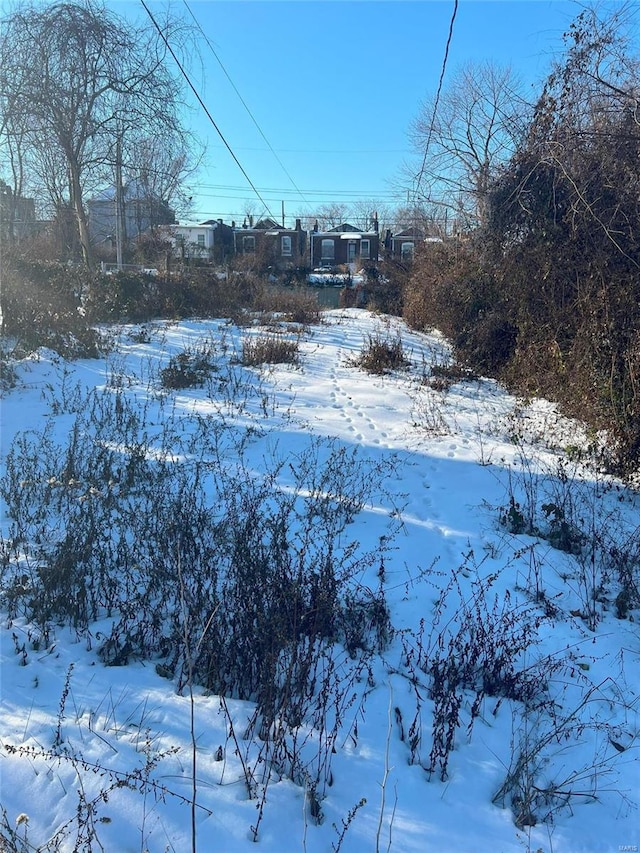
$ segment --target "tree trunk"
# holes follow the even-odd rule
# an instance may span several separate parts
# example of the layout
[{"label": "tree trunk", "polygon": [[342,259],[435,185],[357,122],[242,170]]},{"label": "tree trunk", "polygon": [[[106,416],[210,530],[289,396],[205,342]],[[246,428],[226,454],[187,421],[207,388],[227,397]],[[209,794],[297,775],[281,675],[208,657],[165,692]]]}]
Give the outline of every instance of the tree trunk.
[{"label": "tree trunk", "polygon": [[79,177],[79,171],[75,162],[70,160],[69,166],[70,176],[70,181],[72,192],[72,203],[76,218],[78,228],[78,232],[84,263],[89,269],[93,269],[93,256],[90,241],[89,231],[87,219],[82,200],[82,194]]}]

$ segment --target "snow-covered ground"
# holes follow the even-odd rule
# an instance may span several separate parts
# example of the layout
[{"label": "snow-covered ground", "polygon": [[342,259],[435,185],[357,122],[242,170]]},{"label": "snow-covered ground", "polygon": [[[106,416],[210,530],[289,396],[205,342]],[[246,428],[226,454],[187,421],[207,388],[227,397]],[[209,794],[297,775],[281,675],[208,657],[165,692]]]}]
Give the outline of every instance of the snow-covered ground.
[{"label": "snow-covered ground", "polygon": [[355,287],[363,284],[366,280],[366,273],[362,270],[358,272],[351,273],[333,272],[319,268],[308,274],[307,281],[310,285],[317,286]]},{"label": "snow-covered ground", "polygon": [[[638,750],[639,627],[620,592],[640,580],[638,495],[589,465],[588,432],[544,402],[517,401],[489,379],[448,380],[449,347],[439,335],[410,332],[400,321],[353,309],[327,312],[319,326],[285,331],[300,345],[300,364],[247,369],[233,363],[245,339],[265,333],[258,326],[236,327],[222,321],[163,323],[113,330],[112,350],[101,360],[67,362],[43,350],[18,364],[18,383],[2,400],[2,473],[14,488],[43,495],[39,485],[8,469],[21,457],[14,440],[22,435],[40,457],[39,476],[50,480],[51,447],[67,448],[88,392],[121,399],[141,414],[143,440],[136,453],[168,455],[180,466],[205,424],[221,424],[229,437],[221,465],[235,468],[234,447],[241,447],[243,471],[256,479],[273,476],[273,488],[305,495],[298,472],[311,458],[322,461],[344,450],[381,477],[340,538],[368,557],[348,582],[386,600],[393,630],[358,671],[356,658],[332,652],[352,679],[342,696],[332,749],[323,751],[323,732],[302,721],[303,761],[327,760],[321,790],[270,765],[268,751],[250,727],[254,704],[175,683],[155,661],[130,658],[126,666],[104,666],[97,652],[117,614],[104,612],[89,628],[52,622],[46,635],[20,612],[34,565],[19,568],[25,543],[10,547],[15,528],[3,500],[3,606],[0,639],[0,819],[7,850],[199,851],[205,853],[320,851],[435,853],[611,853],[640,846]],[[216,360],[216,379],[200,387],[163,391],[159,373],[172,355],[204,347]],[[381,377],[367,374],[354,363],[370,338],[398,340],[411,366]],[[89,503],[108,483],[78,483],[75,501]]]}]

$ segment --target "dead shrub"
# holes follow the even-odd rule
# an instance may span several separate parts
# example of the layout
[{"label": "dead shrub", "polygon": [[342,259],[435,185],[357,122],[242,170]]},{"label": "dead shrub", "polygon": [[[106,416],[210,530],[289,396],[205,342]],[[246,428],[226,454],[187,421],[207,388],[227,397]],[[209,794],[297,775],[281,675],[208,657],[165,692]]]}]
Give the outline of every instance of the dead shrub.
[{"label": "dead shrub", "polygon": [[317,294],[301,288],[269,287],[264,289],[255,303],[255,310],[278,315],[285,321],[306,325],[311,325],[320,322],[321,316],[321,309],[318,302]]},{"label": "dead shrub", "polygon": [[299,338],[292,339],[281,334],[273,333],[261,334],[254,338],[247,338],[243,341],[241,363],[245,366],[256,366],[264,364],[297,364],[299,360]]},{"label": "dead shrub", "polygon": [[394,339],[377,334],[368,336],[368,340],[363,347],[359,356],[351,363],[372,374],[381,375],[396,370],[406,369],[410,364],[410,360],[406,358],[401,337],[397,335]]}]

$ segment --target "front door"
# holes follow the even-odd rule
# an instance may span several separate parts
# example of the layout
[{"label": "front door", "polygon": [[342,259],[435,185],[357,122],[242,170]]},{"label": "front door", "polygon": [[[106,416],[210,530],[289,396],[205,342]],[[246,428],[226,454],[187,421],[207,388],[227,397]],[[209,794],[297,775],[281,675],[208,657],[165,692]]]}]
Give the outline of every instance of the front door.
[{"label": "front door", "polygon": [[349,264],[355,262],[356,256],[356,241],[351,240],[348,242],[347,261]]}]

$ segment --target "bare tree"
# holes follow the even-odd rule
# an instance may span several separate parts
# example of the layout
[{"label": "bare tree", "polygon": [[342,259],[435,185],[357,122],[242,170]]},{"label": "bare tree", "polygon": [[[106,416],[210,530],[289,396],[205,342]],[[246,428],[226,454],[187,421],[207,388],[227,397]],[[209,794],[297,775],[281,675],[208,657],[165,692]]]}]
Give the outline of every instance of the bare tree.
[{"label": "bare tree", "polygon": [[348,220],[349,206],[343,203],[328,203],[320,206],[316,211],[314,221],[317,220],[320,231],[331,230]]},{"label": "bare tree", "polygon": [[466,227],[482,224],[486,220],[488,191],[491,182],[500,168],[513,154],[527,127],[530,108],[523,98],[521,84],[510,68],[502,68],[489,61],[478,64],[470,63],[462,66],[441,93],[437,101],[435,95],[425,101],[412,127],[411,136],[417,155],[416,161],[406,166],[404,172],[416,200],[438,206],[444,215],[459,217]]},{"label": "bare tree", "polygon": [[391,211],[387,203],[373,199],[353,202],[349,204],[337,202],[324,204],[315,209],[297,211],[295,215],[301,222],[303,228],[310,230],[316,228],[322,231],[330,230],[344,223],[348,223],[365,232],[374,231],[376,221],[381,233],[391,220]]},{"label": "bare tree", "polygon": [[374,227],[382,227],[380,223],[385,223],[388,219],[388,207],[385,203],[371,199],[357,201],[352,203],[347,214],[347,220],[351,224],[365,232],[374,230]]},{"label": "bare tree", "polygon": [[416,230],[429,237],[444,237],[454,233],[455,225],[446,208],[435,205],[423,203],[415,203],[413,204],[401,205],[390,212],[388,221],[391,229],[394,233],[406,230]]},{"label": "bare tree", "polygon": [[[82,0],[78,2],[59,2],[48,6],[22,5],[3,20],[0,41],[0,90],[3,108],[21,116],[26,126],[26,134],[21,140],[22,148],[31,151],[30,161],[34,169],[52,157],[63,161],[67,180],[63,198],[73,211],[83,257],[88,266],[93,264],[85,202],[88,183],[112,180],[115,141],[119,140],[123,151],[134,129],[137,137],[144,127],[148,135],[178,134],[180,127],[178,112],[179,86],[164,61],[166,48],[162,39],[148,28],[137,28],[115,16],[100,2]],[[11,130],[10,122],[2,121],[5,138]],[[56,181],[56,193],[62,187]],[[49,178],[41,172],[42,181]]]},{"label": "bare tree", "polygon": [[12,245],[14,240],[14,224],[19,200],[24,190],[25,182],[25,172],[24,139],[26,132],[26,125],[12,98],[0,89],[0,239],[8,245]]},{"label": "bare tree", "polygon": [[138,233],[142,230],[143,223],[153,230],[166,223],[166,215],[170,211],[181,216],[187,215],[192,200],[185,183],[197,168],[197,163],[190,157],[194,147],[181,136],[176,138],[174,134],[166,134],[158,137],[141,136],[133,145],[130,140],[124,155],[122,166],[123,180],[139,203],[143,204],[143,219],[138,224]]},{"label": "bare tree", "polygon": [[267,214],[266,210],[261,206],[259,207],[256,201],[252,199],[246,199],[242,206],[242,214],[244,217],[244,222],[248,227],[252,227],[255,222]]}]

